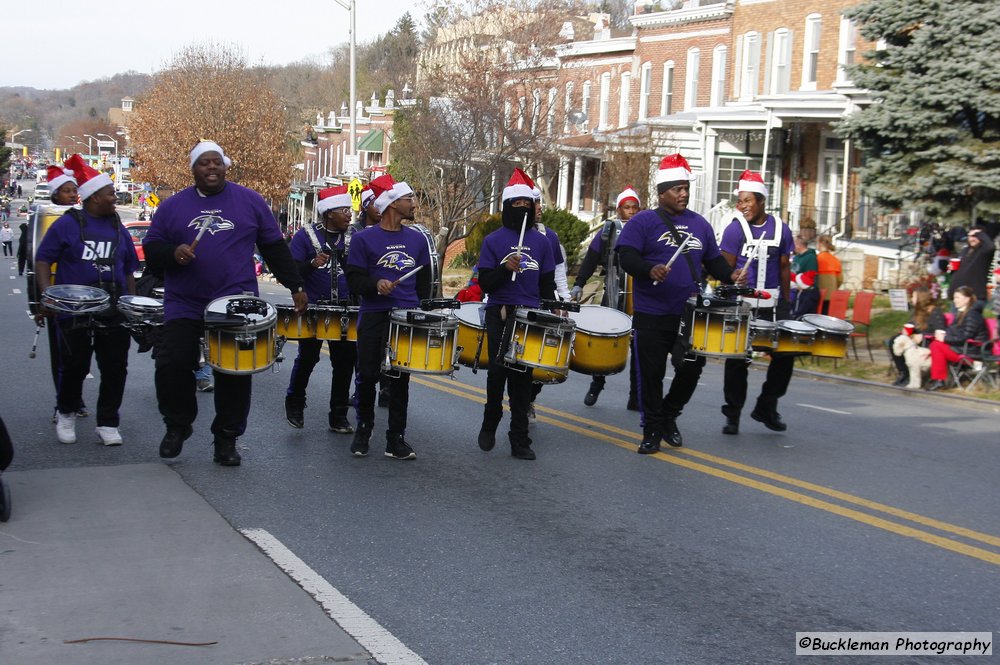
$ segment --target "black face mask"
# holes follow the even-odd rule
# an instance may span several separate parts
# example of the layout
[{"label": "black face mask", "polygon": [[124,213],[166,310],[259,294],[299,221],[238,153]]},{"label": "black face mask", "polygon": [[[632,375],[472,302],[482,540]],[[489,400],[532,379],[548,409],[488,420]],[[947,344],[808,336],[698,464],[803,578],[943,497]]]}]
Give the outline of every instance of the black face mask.
[{"label": "black face mask", "polygon": [[502,214],[502,220],[503,226],[519,233],[527,213],[526,229],[532,228],[535,222],[535,210],[533,202],[528,208],[516,208],[512,206],[512,200],[508,200],[503,203]]}]

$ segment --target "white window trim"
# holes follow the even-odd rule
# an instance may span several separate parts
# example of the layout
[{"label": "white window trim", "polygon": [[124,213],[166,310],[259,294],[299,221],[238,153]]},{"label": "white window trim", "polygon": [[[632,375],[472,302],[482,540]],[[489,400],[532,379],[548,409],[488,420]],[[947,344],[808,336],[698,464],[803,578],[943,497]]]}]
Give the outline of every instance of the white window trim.
[{"label": "white window trim", "polygon": [[743,35],[742,46],[742,63],[740,76],[741,86],[739,93],[739,101],[751,101],[758,95],[760,79],[761,33],[754,31],[749,31]]},{"label": "white window trim", "polygon": [[848,53],[857,54],[857,32],[853,21],[841,15],[840,26],[840,31],[838,49],[838,59],[837,82],[842,83],[849,82],[849,78],[846,70]]},{"label": "white window trim", "polygon": [[640,86],[638,112],[638,120],[643,121],[647,119],[649,107],[649,97],[651,93],[652,73],[652,62],[645,62],[640,69]]},{"label": "white window trim", "polygon": [[599,105],[599,118],[598,129],[604,130],[609,128],[610,98],[611,76],[610,72],[606,72],[601,75],[600,80]]},{"label": "white window trim", "polygon": [[631,72],[625,72],[621,74],[620,81],[619,109],[618,116],[618,127],[626,127],[629,122],[631,82]]},{"label": "white window trim", "polygon": [[[773,95],[790,92],[791,86],[792,32],[786,28],[780,28],[772,33],[773,47],[771,48],[770,79],[769,93]],[[784,38],[784,54],[779,53],[781,38]],[[783,58],[784,62],[784,71],[778,66]]]},{"label": "white window trim", "polygon": [[687,56],[685,78],[684,110],[686,111],[697,107],[698,84],[700,63],[700,48],[694,47],[687,50]]},{"label": "white window trim", "polygon": [[589,114],[589,108],[591,100],[592,85],[592,81],[585,81],[582,87],[581,110],[587,117],[587,129],[589,130],[591,126],[592,118]]},{"label": "white window trim", "polygon": [[809,14],[805,20],[805,27],[803,40],[801,83],[800,90],[805,91],[813,91],[817,89],[817,80],[810,80],[810,61],[811,47],[815,46],[815,62],[818,76],[819,53],[822,31],[822,16],[818,14]]},{"label": "white window trim", "polygon": [[675,64],[673,60],[667,60],[663,66],[663,77],[661,95],[661,104],[660,115],[665,116],[670,115],[673,110],[673,93]]},{"label": "white window trim", "polygon": [[710,100],[710,106],[714,107],[721,106],[725,101],[726,86],[727,82],[726,77],[726,67],[728,55],[728,47],[724,44],[718,44],[713,49]]}]

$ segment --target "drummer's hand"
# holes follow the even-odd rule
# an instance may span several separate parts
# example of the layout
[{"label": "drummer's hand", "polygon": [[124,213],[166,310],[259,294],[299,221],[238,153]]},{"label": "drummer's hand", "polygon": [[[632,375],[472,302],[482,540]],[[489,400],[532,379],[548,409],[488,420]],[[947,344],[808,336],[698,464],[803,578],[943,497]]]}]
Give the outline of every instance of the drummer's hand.
[{"label": "drummer's hand", "polygon": [[320,268],[324,266],[329,260],[329,255],[323,252],[319,252],[314,258],[310,264],[315,268]]},{"label": "drummer's hand", "polygon": [[734,270],[731,276],[731,279],[735,285],[741,286],[745,286],[747,282],[747,276],[745,272],[741,270]]},{"label": "drummer's hand", "polygon": [[294,307],[294,311],[301,314],[307,310],[308,302],[308,296],[303,290],[292,295]]},{"label": "drummer's hand", "polygon": [[386,296],[390,294],[395,287],[394,283],[387,279],[380,279],[377,284],[377,291],[379,295]]},{"label": "drummer's hand", "polygon": [[578,286],[574,286],[570,292],[570,299],[574,301],[579,302],[582,296],[582,287]]},{"label": "drummer's hand", "polygon": [[513,273],[520,272],[520,264],[521,254],[513,254],[507,258],[504,266],[508,271]]},{"label": "drummer's hand", "polygon": [[193,261],[196,257],[190,246],[186,244],[182,244],[177,246],[174,252],[174,260],[179,265],[186,265]]},{"label": "drummer's hand", "polygon": [[665,281],[671,270],[664,264],[657,264],[650,270],[649,275],[650,279],[661,283]]},{"label": "drummer's hand", "polygon": [[45,324],[45,320],[54,317],[55,313],[51,310],[44,306],[39,306],[38,313],[34,317],[36,324],[41,325]]}]

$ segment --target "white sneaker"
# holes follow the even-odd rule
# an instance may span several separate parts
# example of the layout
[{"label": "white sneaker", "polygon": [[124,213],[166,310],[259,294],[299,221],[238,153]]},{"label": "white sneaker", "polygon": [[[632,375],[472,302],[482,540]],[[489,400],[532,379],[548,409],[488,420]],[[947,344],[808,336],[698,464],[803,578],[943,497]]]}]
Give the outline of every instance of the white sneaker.
[{"label": "white sneaker", "polygon": [[56,430],[57,438],[60,443],[67,444],[71,444],[76,443],[75,425],[76,417],[76,413],[66,414],[58,413],[57,417]]},{"label": "white sneaker", "polygon": [[117,427],[111,427],[98,426],[95,430],[104,446],[111,446],[122,445],[123,440]]}]

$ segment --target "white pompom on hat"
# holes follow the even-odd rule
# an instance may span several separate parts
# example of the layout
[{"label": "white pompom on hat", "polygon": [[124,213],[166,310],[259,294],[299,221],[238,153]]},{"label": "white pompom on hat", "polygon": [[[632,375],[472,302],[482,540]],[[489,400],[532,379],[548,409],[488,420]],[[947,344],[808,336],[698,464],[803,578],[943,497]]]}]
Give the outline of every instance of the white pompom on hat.
[{"label": "white pompom on hat", "polygon": [[75,154],[65,161],[66,166],[50,165],[47,169],[47,181],[53,194],[64,184],[71,182],[78,184],[74,176],[71,164],[83,163],[81,155]]},{"label": "white pompom on hat", "polygon": [[217,152],[222,158],[224,163],[227,168],[231,166],[232,162],[230,158],[226,156],[222,148],[216,142],[204,140],[197,143],[190,153],[190,166],[193,167],[200,156],[207,152]]},{"label": "white pompom on hat", "polygon": [[766,198],[768,197],[768,189],[759,173],[753,172],[749,170],[745,170],[740,176],[737,189],[733,193],[737,196],[742,192],[749,192],[761,194]]}]

